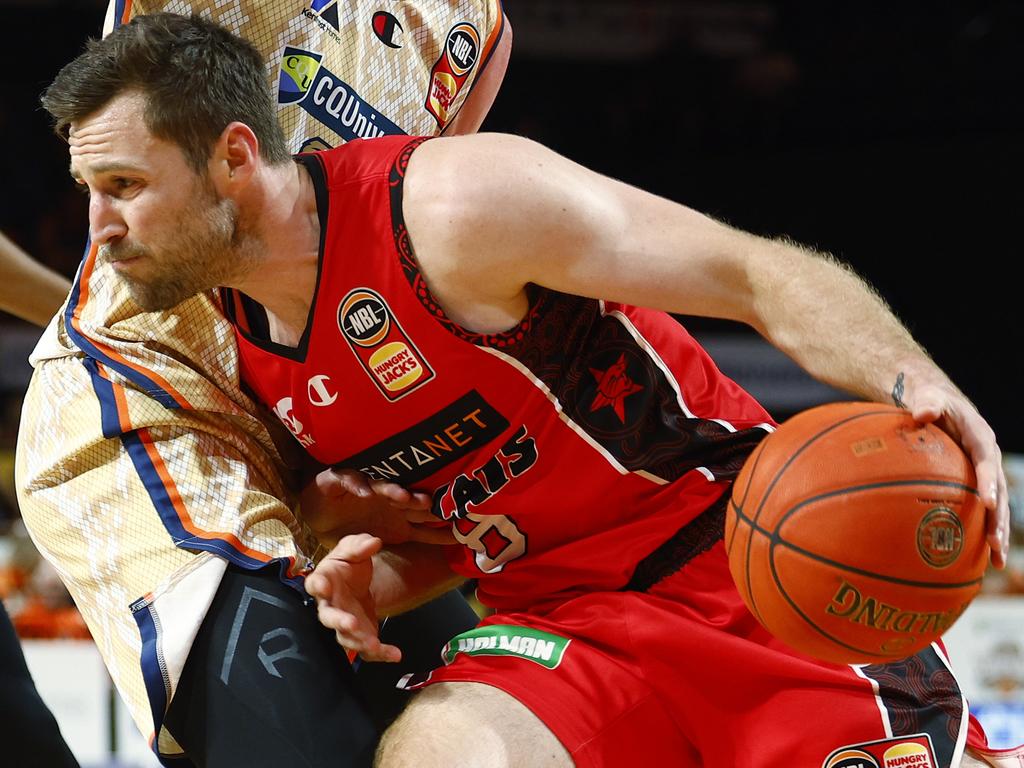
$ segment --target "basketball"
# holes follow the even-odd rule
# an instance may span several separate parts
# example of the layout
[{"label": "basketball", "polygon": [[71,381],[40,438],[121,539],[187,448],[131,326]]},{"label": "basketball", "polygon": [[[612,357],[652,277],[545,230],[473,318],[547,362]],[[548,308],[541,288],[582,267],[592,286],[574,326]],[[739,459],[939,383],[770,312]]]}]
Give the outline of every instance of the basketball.
[{"label": "basketball", "polygon": [[979,591],[990,553],[985,538],[985,509],[977,491],[973,466],[960,447],[937,426],[916,424],[906,410],[884,405],[852,402],[825,405],[799,413],[766,438],[750,456],[736,480],[728,508],[725,535],[731,573],[748,608],[767,630],[793,649],[822,660],[843,664],[871,664],[907,657],[926,647],[952,625]]}]

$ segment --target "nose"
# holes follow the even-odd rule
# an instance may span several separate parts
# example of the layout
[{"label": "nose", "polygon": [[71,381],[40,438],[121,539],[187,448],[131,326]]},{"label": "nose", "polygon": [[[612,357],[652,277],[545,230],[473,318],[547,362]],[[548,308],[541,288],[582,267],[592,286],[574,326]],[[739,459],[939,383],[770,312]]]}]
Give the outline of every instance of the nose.
[{"label": "nose", "polygon": [[125,236],[127,232],[127,227],[116,204],[106,195],[99,193],[95,193],[90,197],[89,206],[89,222],[91,239],[98,245],[104,245],[109,244]]}]

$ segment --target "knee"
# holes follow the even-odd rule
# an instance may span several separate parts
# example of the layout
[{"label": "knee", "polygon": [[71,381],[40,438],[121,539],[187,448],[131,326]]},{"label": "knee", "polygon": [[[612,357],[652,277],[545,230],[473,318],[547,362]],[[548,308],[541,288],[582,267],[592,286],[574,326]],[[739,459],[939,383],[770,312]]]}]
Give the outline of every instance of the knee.
[{"label": "knee", "polygon": [[[432,768],[437,765],[452,768],[465,764],[455,759],[456,749],[476,749],[480,741],[486,740],[486,727],[483,733],[473,728],[459,702],[459,697],[444,685],[433,685],[416,695],[403,712],[385,732],[378,747],[374,764],[375,768]],[[504,764],[492,762],[488,765],[500,766]]]},{"label": "knee", "polygon": [[568,753],[542,722],[517,700],[496,688],[476,683],[446,683],[433,685],[418,694],[384,735],[378,748],[375,763],[376,768],[571,768],[573,763]]}]

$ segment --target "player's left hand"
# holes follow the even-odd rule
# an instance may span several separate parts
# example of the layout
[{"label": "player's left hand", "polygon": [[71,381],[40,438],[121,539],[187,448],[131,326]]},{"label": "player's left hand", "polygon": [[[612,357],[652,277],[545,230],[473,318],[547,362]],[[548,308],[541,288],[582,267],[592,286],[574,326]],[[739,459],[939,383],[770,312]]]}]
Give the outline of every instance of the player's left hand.
[{"label": "player's left hand", "polygon": [[395,646],[382,643],[379,638],[375,599],[371,589],[374,571],[373,557],[382,549],[381,539],[364,534],[343,537],[328,555],[305,580],[305,589],[317,602],[318,617],[322,625],[334,631],[338,643],[369,661],[397,662],[401,660],[401,650]]},{"label": "player's left hand", "polygon": [[300,501],[300,514],[320,541],[327,546],[333,546],[345,535],[360,533],[368,533],[379,538],[387,545],[411,541],[432,544],[453,544],[454,540],[450,526],[437,527],[437,518],[430,513],[431,499],[429,494],[408,490],[397,484],[378,480],[371,480],[359,471],[327,469],[319,473],[303,491]]},{"label": "player's left hand", "polygon": [[1010,532],[1009,498],[1001,451],[993,430],[970,401],[952,386],[927,383],[909,389],[902,400],[915,420],[921,423],[934,423],[953,437],[963,448],[974,464],[979,495],[987,510],[986,521],[986,535],[991,551],[991,563],[998,568],[1004,568],[1007,561]]}]

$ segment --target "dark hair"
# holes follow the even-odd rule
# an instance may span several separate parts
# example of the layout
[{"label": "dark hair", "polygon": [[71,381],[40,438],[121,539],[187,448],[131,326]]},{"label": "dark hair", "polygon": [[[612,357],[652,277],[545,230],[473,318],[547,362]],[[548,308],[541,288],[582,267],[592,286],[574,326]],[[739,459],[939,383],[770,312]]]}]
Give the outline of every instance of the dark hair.
[{"label": "dark hair", "polygon": [[290,159],[285,139],[275,113],[260,52],[249,42],[200,17],[163,13],[139,16],[101,40],[90,40],[84,52],[60,71],[40,100],[54,119],[55,132],[65,137],[70,124],[95,113],[123,91],[136,90],[145,95],[144,123],[154,136],[179,144],[189,164],[198,172],[204,172],[214,143],[228,124],[237,120],[251,127],[259,142],[261,156],[273,165]]}]

